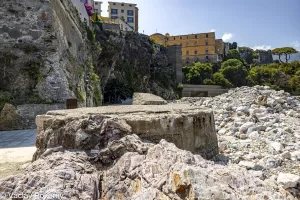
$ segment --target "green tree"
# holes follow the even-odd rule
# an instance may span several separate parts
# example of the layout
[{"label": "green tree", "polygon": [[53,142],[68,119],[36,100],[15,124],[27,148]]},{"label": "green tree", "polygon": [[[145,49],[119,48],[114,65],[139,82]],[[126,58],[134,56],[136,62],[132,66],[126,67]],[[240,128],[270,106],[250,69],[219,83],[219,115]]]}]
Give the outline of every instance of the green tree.
[{"label": "green tree", "polygon": [[237,42],[233,42],[231,46],[231,49],[237,49]]},{"label": "green tree", "polygon": [[226,79],[230,81],[233,85],[234,86],[238,87],[246,85],[246,79],[248,75],[247,69],[241,61],[237,59],[230,59],[222,63],[222,66],[220,71]]},{"label": "green tree", "polygon": [[183,69],[183,71],[185,75],[185,77],[188,83],[193,84],[203,84],[203,81],[206,79],[211,79],[212,77],[212,64],[210,63],[203,63],[197,62],[192,66],[185,66]]},{"label": "green tree", "polygon": [[289,59],[290,59],[290,55],[293,54],[297,53],[297,50],[291,47],[283,47],[281,48],[276,48],[272,50],[272,54],[277,55],[278,55],[279,59],[280,62],[284,62],[281,59],[282,56],[285,57],[285,60],[287,64]]},{"label": "green tree", "polygon": [[239,60],[245,65],[247,64],[246,61],[243,60],[239,51],[235,49],[231,49],[231,51],[230,49],[227,55],[224,59],[223,62],[224,62],[230,59],[235,59]]},{"label": "green tree", "polygon": [[228,79],[227,80],[221,72],[216,72],[213,76],[213,80],[214,84],[223,86],[224,87],[229,88],[233,86]]}]

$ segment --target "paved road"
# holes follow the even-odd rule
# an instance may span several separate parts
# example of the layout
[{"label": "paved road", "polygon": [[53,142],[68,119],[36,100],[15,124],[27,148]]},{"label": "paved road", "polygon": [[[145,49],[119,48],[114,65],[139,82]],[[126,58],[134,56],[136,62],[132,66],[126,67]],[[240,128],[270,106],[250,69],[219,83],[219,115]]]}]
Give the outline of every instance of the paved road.
[{"label": "paved road", "polygon": [[35,146],[36,134],[36,130],[19,130],[15,131],[0,131],[0,149],[3,148],[7,148],[26,147],[31,147]]}]

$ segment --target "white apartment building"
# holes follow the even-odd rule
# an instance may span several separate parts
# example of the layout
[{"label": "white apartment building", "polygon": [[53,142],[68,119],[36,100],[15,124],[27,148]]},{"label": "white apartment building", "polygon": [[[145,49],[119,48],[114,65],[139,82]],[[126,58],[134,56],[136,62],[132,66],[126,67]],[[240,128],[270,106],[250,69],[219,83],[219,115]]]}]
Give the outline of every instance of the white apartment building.
[{"label": "white apartment building", "polygon": [[101,11],[102,13],[101,6],[102,2],[98,0],[94,0],[93,3],[94,12],[101,16]]},{"label": "white apartment building", "polygon": [[122,3],[116,2],[108,2],[109,5],[108,8],[109,17],[113,20],[115,20],[117,21],[118,19],[124,22],[124,23],[117,22],[120,24],[120,29],[124,31],[133,31],[138,32],[138,11],[137,4],[124,3],[123,1]]}]

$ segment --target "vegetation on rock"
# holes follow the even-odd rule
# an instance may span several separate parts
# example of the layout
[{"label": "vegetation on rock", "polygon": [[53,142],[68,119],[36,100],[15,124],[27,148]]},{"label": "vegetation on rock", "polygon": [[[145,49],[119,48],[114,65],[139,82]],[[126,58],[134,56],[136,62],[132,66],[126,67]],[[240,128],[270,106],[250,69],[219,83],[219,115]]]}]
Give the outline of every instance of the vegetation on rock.
[{"label": "vegetation on rock", "polygon": [[[227,88],[245,86],[264,85],[272,87],[274,89],[287,91],[294,95],[300,95],[300,61],[294,61],[290,63],[280,62],[275,62],[270,64],[260,65],[257,60],[258,58],[258,53],[263,50],[253,50],[247,47],[239,47],[238,50],[234,49],[230,50],[228,55],[224,60],[219,69],[217,64],[212,64],[206,63],[202,64],[197,62],[192,66],[187,66],[183,67],[184,78],[184,82],[190,84],[220,85]],[[288,58],[291,53],[295,52],[292,48],[285,47],[274,49],[273,52],[280,53]],[[240,55],[243,54],[243,57]]]}]

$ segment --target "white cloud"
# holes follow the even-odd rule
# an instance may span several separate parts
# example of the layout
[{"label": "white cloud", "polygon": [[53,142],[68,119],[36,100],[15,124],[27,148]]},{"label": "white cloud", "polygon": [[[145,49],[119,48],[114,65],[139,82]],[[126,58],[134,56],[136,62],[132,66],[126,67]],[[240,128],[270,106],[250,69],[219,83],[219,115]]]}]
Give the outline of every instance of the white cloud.
[{"label": "white cloud", "polygon": [[209,32],[215,32],[215,29],[210,29]]},{"label": "white cloud", "polygon": [[291,44],[294,48],[299,49],[300,49],[300,42],[296,41],[293,41]]},{"label": "white cloud", "polygon": [[233,34],[231,33],[225,33],[224,35],[223,33],[222,39],[225,43],[226,42],[230,40],[233,36]]},{"label": "white cloud", "polygon": [[253,47],[252,48],[252,49],[257,50],[257,49],[260,50],[267,50],[272,49],[271,45],[258,45]]}]

